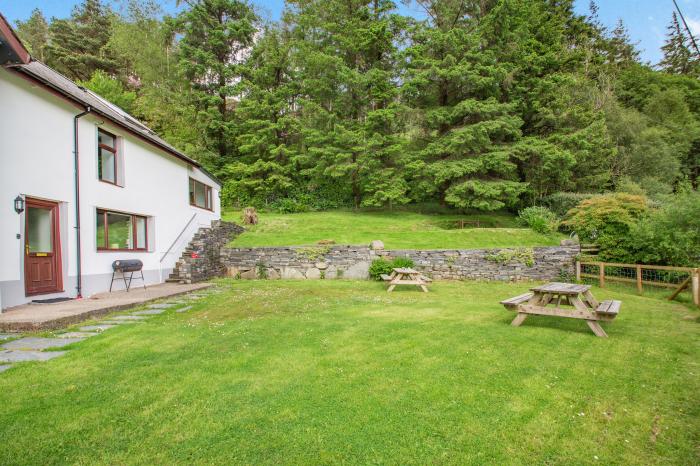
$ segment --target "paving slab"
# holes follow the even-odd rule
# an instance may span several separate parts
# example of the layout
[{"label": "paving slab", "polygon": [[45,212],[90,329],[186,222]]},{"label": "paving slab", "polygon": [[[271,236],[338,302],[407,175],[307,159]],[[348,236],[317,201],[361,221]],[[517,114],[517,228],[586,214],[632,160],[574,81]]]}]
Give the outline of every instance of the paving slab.
[{"label": "paving slab", "polygon": [[132,315],[138,315],[136,316],[147,315],[156,315],[164,313],[167,310],[165,309],[153,308],[155,309],[151,309],[133,312]]},{"label": "paving slab", "polygon": [[176,305],[173,303],[156,303],[148,306],[148,308],[153,309],[167,309]]},{"label": "paving slab", "polygon": [[56,337],[59,338],[88,338],[94,336],[99,335],[99,333],[91,332],[67,332],[65,333],[57,334]]},{"label": "paving slab", "polygon": [[0,362],[13,362],[36,361],[44,361],[59,357],[69,352],[67,351],[51,351],[47,352],[39,351],[0,351]]},{"label": "paving slab", "polygon": [[120,315],[109,318],[109,320],[116,321],[135,321],[142,320],[146,319],[146,317],[133,315]]},{"label": "paving slab", "polygon": [[11,367],[13,367],[10,365],[0,365],[0,372],[4,372],[5,371]]},{"label": "paving slab", "polygon": [[109,329],[116,327],[116,325],[102,324],[98,324],[94,325],[91,325],[80,327],[79,331],[96,331],[100,332]]},{"label": "paving slab", "polygon": [[144,321],[130,320],[112,320],[106,319],[108,320],[100,321],[99,323],[100,325],[104,324],[105,325],[118,325],[131,324],[144,323]]},{"label": "paving slab", "polygon": [[57,348],[69,345],[83,340],[83,338],[52,338],[30,337],[26,337],[20,339],[11,341],[2,345],[2,348],[9,350],[42,350],[52,348]]},{"label": "paving slab", "polygon": [[191,304],[190,306],[186,306],[176,310],[177,313],[180,313],[185,312],[191,309],[192,308]]},{"label": "paving slab", "polygon": [[101,293],[85,298],[43,305],[29,304],[9,308],[0,314],[0,331],[7,332],[15,331],[64,328],[71,324],[90,319],[94,319],[116,311],[124,310],[156,301],[161,301],[212,286],[208,283],[185,284],[166,283],[147,287],[146,291],[141,288],[133,289],[129,292],[119,291]]}]

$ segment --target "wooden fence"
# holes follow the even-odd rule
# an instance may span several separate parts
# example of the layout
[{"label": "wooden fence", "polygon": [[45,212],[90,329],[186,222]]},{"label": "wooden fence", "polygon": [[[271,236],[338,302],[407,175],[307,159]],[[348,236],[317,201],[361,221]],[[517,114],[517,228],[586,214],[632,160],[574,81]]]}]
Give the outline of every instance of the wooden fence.
[{"label": "wooden fence", "polygon": [[600,287],[605,287],[606,281],[627,283],[636,285],[638,293],[642,294],[644,285],[670,288],[674,290],[669,299],[674,299],[683,291],[689,288],[694,304],[700,307],[700,268],[646,265],[642,264],[611,263],[595,261],[576,261],[576,278],[578,282],[584,279],[592,279],[597,280]]}]

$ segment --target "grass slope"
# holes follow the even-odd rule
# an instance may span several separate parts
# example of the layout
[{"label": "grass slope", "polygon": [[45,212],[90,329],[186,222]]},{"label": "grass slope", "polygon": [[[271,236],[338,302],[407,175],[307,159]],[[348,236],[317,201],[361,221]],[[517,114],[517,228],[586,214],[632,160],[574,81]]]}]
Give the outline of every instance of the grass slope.
[{"label": "grass slope", "polygon": [[[516,247],[558,245],[561,237],[557,235],[548,236],[536,233],[529,229],[517,227],[514,217],[504,214],[456,215],[431,215],[409,212],[369,212],[332,211],[292,214],[260,213],[260,223],[238,237],[232,242],[233,246],[244,247],[267,246],[311,245],[328,238],[339,244],[366,244],[375,239],[381,239],[389,249],[434,249]],[[483,228],[447,229],[459,219],[478,220]],[[239,221],[239,213],[232,213],[225,216],[228,220]]]},{"label": "grass slope", "polygon": [[435,283],[428,295],[408,290],[387,294],[382,284],[356,281],[221,281],[226,291],[197,303],[188,314],[165,313],[143,324],[124,326],[74,345],[69,355],[46,363],[25,363],[0,375],[0,464],[515,464],[697,464],[700,400],[698,313],[680,304],[605,290],[593,290],[600,300],[614,295],[624,302],[619,319],[605,326],[610,339],[595,338],[582,321],[531,316],[519,329],[508,325],[514,314],[498,306],[498,300],[527,290],[527,284]]}]

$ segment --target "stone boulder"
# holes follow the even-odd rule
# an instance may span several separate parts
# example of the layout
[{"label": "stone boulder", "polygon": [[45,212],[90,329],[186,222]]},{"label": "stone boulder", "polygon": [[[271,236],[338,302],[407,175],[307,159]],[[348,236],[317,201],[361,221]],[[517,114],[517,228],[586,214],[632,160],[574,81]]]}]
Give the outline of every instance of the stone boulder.
[{"label": "stone boulder", "polygon": [[383,250],[384,248],[384,243],[380,240],[372,240],[370,244],[370,249],[375,250]]}]

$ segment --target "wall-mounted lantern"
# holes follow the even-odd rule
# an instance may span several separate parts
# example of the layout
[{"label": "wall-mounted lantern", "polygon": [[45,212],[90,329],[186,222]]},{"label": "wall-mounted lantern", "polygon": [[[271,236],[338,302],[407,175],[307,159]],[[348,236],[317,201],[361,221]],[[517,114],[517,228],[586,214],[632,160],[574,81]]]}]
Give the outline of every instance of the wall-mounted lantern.
[{"label": "wall-mounted lantern", "polygon": [[25,209],[25,201],[22,197],[18,195],[14,200],[14,209],[17,214],[18,214],[22,213]]}]

